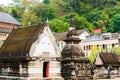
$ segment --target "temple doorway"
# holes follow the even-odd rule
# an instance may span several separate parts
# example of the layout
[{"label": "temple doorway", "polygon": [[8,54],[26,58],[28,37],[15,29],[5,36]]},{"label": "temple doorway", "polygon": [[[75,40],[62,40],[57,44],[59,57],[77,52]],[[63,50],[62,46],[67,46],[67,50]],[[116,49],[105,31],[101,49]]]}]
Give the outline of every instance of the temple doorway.
[{"label": "temple doorway", "polygon": [[49,62],[44,62],[43,65],[43,77],[49,77]]}]

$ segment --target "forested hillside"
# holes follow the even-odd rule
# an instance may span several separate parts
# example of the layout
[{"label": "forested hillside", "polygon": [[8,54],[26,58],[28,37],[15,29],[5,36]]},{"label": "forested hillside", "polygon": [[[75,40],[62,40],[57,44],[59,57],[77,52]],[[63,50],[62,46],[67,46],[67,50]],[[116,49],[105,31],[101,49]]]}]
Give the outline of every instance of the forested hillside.
[{"label": "forested hillside", "polygon": [[69,26],[69,16],[73,11],[75,14],[75,21],[76,29],[86,29],[92,32],[94,28],[101,28],[102,30],[102,32],[120,32],[120,0],[43,0],[43,2],[41,2],[38,0],[13,0],[14,2],[14,4],[9,4],[9,6],[0,5],[0,10],[1,12],[5,12],[9,13],[13,16],[20,22],[21,22],[24,27],[31,25],[35,25],[40,23],[41,22],[45,22],[48,16],[49,21],[52,31],[57,33],[58,32],[63,32],[68,30]]}]

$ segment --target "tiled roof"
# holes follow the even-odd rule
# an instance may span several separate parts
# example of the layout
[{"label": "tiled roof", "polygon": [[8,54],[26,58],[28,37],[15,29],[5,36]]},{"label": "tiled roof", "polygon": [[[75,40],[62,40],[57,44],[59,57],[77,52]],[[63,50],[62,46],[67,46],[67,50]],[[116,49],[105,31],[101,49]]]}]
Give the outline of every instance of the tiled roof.
[{"label": "tiled roof", "polygon": [[17,20],[7,13],[0,12],[0,22],[11,23],[12,24],[21,25]]},{"label": "tiled roof", "polygon": [[[62,41],[66,39],[67,37],[68,32],[65,32],[61,33],[57,33],[55,36],[57,41]],[[76,30],[76,31],[78,35],[82,34],[85,30]]]}]

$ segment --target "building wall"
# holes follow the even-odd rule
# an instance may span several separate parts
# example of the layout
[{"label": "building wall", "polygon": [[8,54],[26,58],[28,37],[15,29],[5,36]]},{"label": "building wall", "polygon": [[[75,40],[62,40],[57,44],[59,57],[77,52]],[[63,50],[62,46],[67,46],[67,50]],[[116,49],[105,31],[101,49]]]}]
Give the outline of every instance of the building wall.
[{"label": "building wall", "polygon": [[6,41],[6,37],[7,38],[9,34],[5,33],[0,33],[0,40],[4,41],[5,39]]},{"label": "building wall", "polygon": [[[0,27],[7,28],[11,28],[11,29],[19,27],[15,24],[12,24],[0,22]],[[1,47],[4,41],[5,39],[6,41],[7,36],[8,38],[9,33],[1,33],[0,31],[0,47]]]},{"label": "building wall", "polygon": [[29,53],[32,58],[33,56],[36,57],[60,57],[60,52],[57,46],[56,41],[54,37],[49,28],[50,27],[45,27],[45,30],[44,28],[42,35],[41,33],[39,37],[35,42],[35,44],[34,42],[31,48]]},{"label": "building wall", "polygon": [[[35,77],[39,79],[44,78],[43,75],[43,68],[44,64],[43,66],[44,62],[49,62],[49,70],[48,73],[49,71],[49,76],[46,78],[60,78],[60,70],[61,66],[60,68],[60,62],[55,61],[53,60],[54,61],[50,60],[52,61],[47,61],[41,60],[37,59],[39,60],[29,62],[28,72],[31,78]],[[59,73],[58,74],[58,72],[59,72]]]},{"label": "building wall", "polygon": [[[99,34],[90,36],[88,33],[84,32],[83,33],[79,35],[79,38],[83,40],[79,43],[79,44],[81,48],[85,53],[86,56],[89,56],[91,51],[91,49],[93,46],[97,46],[98,48],[105,49],[111,49],[116,46],[120,46],[120,42],[119,38],[118,39],[119,36],[119,34],[117,34],[118,37],[116,37],[112,34],[108,33],[109,34]],[[58,46],[60,50],[61,52],[62,50],[66,44],[65,43],[64,41],[57,41]],[[114,37],[111,37],[112,36]]]},{"label": "building wall", "polygon": [[65,46],[67,44],[63,41],[57,41],[57,45],[60,51],[61,52]]},{"label": "building wall", "polygon": [[40,35],[38,39],[34,42],[31,48],[29,53],[31,57],[37,59],[36,61],[30,62],[28,70],[28,72],[30,75],[30,77],[36,77],[43,78],[43,72],[44,72],[43,70],[44,66],[44,62],[48,62],[49,64],[49,70],[48,68],[49,75],[50,76],[44,78],[48,78],[56,78],[60,77],[58,78],[62,77],[59,75],[61,74],[60,67],[61,69],[60,64],[60,62],[55,59],[59,57],[60,57],[60,52],[57,46],[56,41],[53,34],[49,28],[50,27],[45,27],[43,31]]},{"label": "building wall", "polygon": [[82,42],[84,49],[85,54],[86,52],[86,56],[90,55],[91,49],[93,46],[97,46],[98,48],[105,49],[111,49],[116,46],[118,46],[118,39],[110,39],[108,40],[96,40],[88,41],[84,41]]},{"label": "building wall", "polygon": [[4,23],[0,22],[0,27],[11,28],[17,28],[17,25],[15,24]]},{"label": "building wall", "polygon": [[81,40],[85,40],[87,35],[88,37],[90,35],[89,32],[85,31],[78,36]]},{"label": "building wall", "polygon": [[[65,42],[61,40],[62,41],[57,41],[57,45],[60,51],[61,52],[65,46],[67,44]],[[78,36],[82,41],[86,40],[86,36],[89,36],[90,35],[89,32],[85,31]],[[80,44],[81,49],[83,49],[83,44]]]},{"label": "building wall", "polygon": [[0,47],[1,47],[4,41],[5,39],[6,41],[6,37],[7,38],[9,34],[5,33],[0,33]]}]

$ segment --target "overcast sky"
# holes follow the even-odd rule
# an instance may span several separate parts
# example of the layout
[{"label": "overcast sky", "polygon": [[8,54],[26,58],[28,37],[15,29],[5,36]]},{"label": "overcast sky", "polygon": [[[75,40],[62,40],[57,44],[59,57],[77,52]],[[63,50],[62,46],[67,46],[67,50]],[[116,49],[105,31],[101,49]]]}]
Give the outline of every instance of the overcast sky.
[{"label": "overcast sky", "polygon": [[7,5],[11,3],[13,3],[13,1],[11,0],[0,0],[0,6],[2,4]]},{"label": "overcast sky", "polygon": [[[14,0],[0,0],[0,5],[3,5],[1,4],[6,5],[7,5],[14,2],[12,1]],[[39,0],[40,2],[44,0]]]}]

